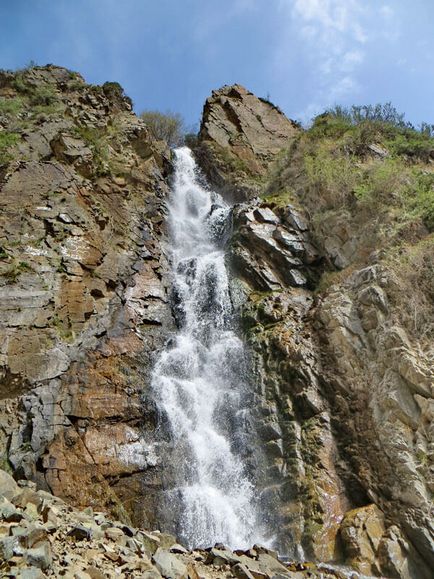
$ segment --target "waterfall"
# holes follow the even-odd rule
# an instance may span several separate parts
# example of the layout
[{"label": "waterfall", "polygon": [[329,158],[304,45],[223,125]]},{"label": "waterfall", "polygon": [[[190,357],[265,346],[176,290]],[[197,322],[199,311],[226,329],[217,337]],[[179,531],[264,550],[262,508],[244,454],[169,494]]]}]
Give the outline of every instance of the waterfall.
[{"label": "waterfall", "polygon": [[153,371],[152,387],[158,406],[167,420],[171,436],[171,458],[176,464],[176,488],[170,491],[169,510],[177,520],[173,524],[184,543],[190,547],[208,546],[220,541],[233,548],[247,547],[261,539],[255,506],[254,488],[243,463],[246,412],[245,401],[248,391],[245,374],[245,354],[242,342],[233,330],[233,314],[225,256],[224,244],[230,208],[219,195],[206,189],[200,183],[191,151],[184,147],[175,150],[175,174],[169,206],[170,251],[172,268],[174,304],[179,329],[159,356]]}]

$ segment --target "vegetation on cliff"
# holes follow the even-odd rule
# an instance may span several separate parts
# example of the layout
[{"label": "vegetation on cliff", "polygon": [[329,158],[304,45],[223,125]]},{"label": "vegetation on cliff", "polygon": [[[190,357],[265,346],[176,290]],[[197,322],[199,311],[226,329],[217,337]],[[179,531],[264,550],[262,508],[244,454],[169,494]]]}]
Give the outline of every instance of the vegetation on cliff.
[{"label": "vegetation on cliff", "polygon": [[[252,354],[254,396],[257,403],[251,426],[260,432],[265,459],[263,473],[252,453],[251,466],[262,478],[261,496],[275,516],[273,523],[294,556],[346,562],[365,574],[406,578],[428,577],[432,551],[429,534],[429,503],[432,492],[432,339],[434,331],[434,270],[433,139],[430,125],[417,132],[390,106],[337,108],[317,117],[308,130],[303,130],[270,104],[236,84],[214,92],[206,104],[195,153],[213,185],[229,197],[242,202],[233,210],[232,267],[246,301],[240,306],[244,329]],[[0,244],[1,343],[0,420],[1,464],[17,478],[31,480],[78,506],[104,507],[121,519],[156,527],[169,465],[152,451],[158,432],[154,406],[145,403],[153,352],[161,348],[172,326],[164,251],[164,203],[170,176],[170,153],[160,138],[179,140],[175,133],[155,133],[131,111],[131,102],[117,83],[87,85],[79,75],[52,65],[0,73],[0,224],[3,229]]]},{"label": "vegetation on cliff", "polygon": [[[433,299],[433,209],[432,128],[426,125],[418,132],[390,105],[332,110],[316,118],[309,129],[288,132],[282,145],[278,133],[256,130],[254,118],[264,121],[264,103],[249,97],[237,85],[216,91],[205,107],[197,154],[211,182],[224,193],[238,191],[244,203],[235,208],[232,265],[248,296],[242,308],[245,335],[251,347],[259,405],[257,416],[270,475],[264,484],[286,537],[316,558],[343,560],[364,574],[406,578],[428,577],[434,550],[428,522],[430,513],[432,453],[431,430],[434,374],[432,365]],[[243,163],[229,163],[228,159],[247,159],[256,151],[255,158],[262,161],[261,152],[265,142],[280,146],[260,171],[254,187]]]},{"label": "vegetation on cliff", "polygon": [[168,112],[164,113],[160,111],[152,110],[148,111],[144,111],[139,115],[145,122],[155,139],[165,141],[169,147],[175,147],[181,145],[183,141],[185,132],[185,124],[182,116],[178,113]]},{"label": "vegetation on cliff", "polygon": [[403,116],[389,104],[370,107],[335,108],[315,118],[311,127],[299,134],[279,160],[269,180],[264,199],[274,206],[284,205],[289,202],[298,203],[309,213],[316,242],[333,257],[320,284],[322,290],[346,276],[340,270],[351,271],[375,258],[380,259],[395,273],[396,288],[392,293],[401,316],[412,333],[423,333],[428,340],[433,335],[434,327],[433,291],[434,283],[434,140],[431,127],[424,125],[419,131],[404,121]]}]

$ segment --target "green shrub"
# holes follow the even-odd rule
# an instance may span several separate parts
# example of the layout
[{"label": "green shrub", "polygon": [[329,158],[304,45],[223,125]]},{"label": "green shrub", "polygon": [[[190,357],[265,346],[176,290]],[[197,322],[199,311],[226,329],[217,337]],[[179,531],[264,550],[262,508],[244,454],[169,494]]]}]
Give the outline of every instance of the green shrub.
[{"label": "green shrub", "polygon": [[132,100],[126,95],[122,86],[117,82],[106,82],[102,87],[104,94],[110,99],[126,100],[131,106],[133,105]]},{"label": "green shrub", "polygon": [[5,131],[0,132],[0,166],[7,163],[13,159],[12,148],[17,144],[20,139],[20,137],[17,133]]},{"label": "green shrub", "polygon": [[411,183],[407,186],[406,193],[406,202],[409,210],[414,217],[420,217],[431,232],[434,231],[434,173],[424,173],[420,172],[416,173]]},{"label": "green shrub", "polygon": [[45,107],[51,107],[59,101],[55,86],[51,84],[38,85],[36,86],[28,83],[25,74],[27,68],[17,72],[13,81],[12,80],[12,85],[15,90],[26,97],[33,109],[33,113],[39,107],[47,108]]},{"label": "green shrub", "polygon": [[14,283],[22,273],[34,271],[32,267],[26,262],[22,261],[16,262],[18,261],[15,261],[0,271],[0,275],[10,281]]},{"label": "green shrub", "polygon": [[388,290],[388,294],[396,306],[397,315],[401,318],[407,328],[431,348],[434,334],[434,236],[430,235],[414,245],[403,246],[388,255],[385,261],[393,276],[393,281]]},{"label": "green shrub", "polygon": [[81,127],[75,127],[75,132],[78,137],[82,138],[92,151],[93,155],[93,160],[96,176],[103,176],[111,173],[110,162],[110,148],[107,139],[107,135],[104,129]]},{"label": "green shrub", "polygon": [[420,132],[408,129],[397,135],[387,143],[388,148],[396,155],[404,155],[427,162],[434,152],[434,138],[425,133]]},{"label": "green shrub", "polygon": [[18,92],[24,94],[26,94],[29,88],[29,86],[25,79],[23,74],[20,72],[16,74],[15,78],[12,82],[12,87]]},{"label": "green shrub", "polygon": [[405,168],[393,159],[385,159],[372,164],[359,173],[360,179],[355,185],[353,190],[356,197],[360,202],[373,206],[377,206],[381,204],[392,204],[400,198],[400,193],[406,173]]},{"label": "green shrub", "polygon": [[318,195],[318,207],[332,207],[342,204],[347,200],[357,181],[358,175],[358,171],[351,157],[345,156],[324,146],[317,148],[316,152],[311,152],[304,155],[304,172],[306,177],[307,187]]},{"label": "green shrub", "polygon": [[346,118],[332,115],[326,112],[320,115],[315,118],[312,125],[308,131],[308,135],[316,139],[320,139],[325,137],[334,138],[339,138],[352,129],[352,123]]},{"label": "green shrub", "polygon": [[338,105],[327,110],[325,114],[336,119],[340,119],[351,125],[357,125],[367,121],[402,128],[413,128],[411,124],[405,121],[405,115],[398,112],[391,102],[383,104],[379,103],[374,105],[354,105],[350,107],[345,107]]},{"label": "green shrub", "polygon": [[50,85],[45,85],[41,86],[37,86],[36,88],[28,89],[30,104],[34,106],[49,106],[55,103],[58,99],[56,92],[54,87]]},{"label": "green shrub", "polygon": [[308,137],[316,140],[325,138],[338,139],[344,138],[342,144],[346,149],[357,155],[362,155],[369,152],[368,146],[374,143],[384,144],[391,154],[397,156],[405,155],[418,160],[427,161],[434,153],[434,125],[422,123],[419,130],[405,120],[405,116],[397,111],[390,102],[385,104],[369,105],[346,107],[336,106],[316,117],[307,133]]},{"label": "green shrub", "polygon": [[196,148],[198,146],[199,142],[198,134],[196,133],[191,132],[184,135],[184,144],[188,147],[192,149]]},{"label": "green shrub", "polygon": [[24,105],[24,101],[22,97],[8,98],[0,97],[0,115],[15,116],[23,109]]}]

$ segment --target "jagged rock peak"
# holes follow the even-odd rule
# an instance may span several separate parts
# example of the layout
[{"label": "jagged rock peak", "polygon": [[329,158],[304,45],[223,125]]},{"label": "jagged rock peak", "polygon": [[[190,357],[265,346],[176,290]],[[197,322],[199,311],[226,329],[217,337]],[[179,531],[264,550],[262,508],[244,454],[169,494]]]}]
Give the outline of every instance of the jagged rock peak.
[{"label": "jagged rock peak", "polygon": [[225,197],[234,201],[242,201],[261,194],[271,165],[280,151],[289,147],[294,138],[299,134],[301,129],[296,122],[288,119],[281,110],[266,99],[258,97],[239,84],[235,84],[213,91],[204,106],[198,144],[195,150],[196,158],[211,184]]},{"label": "jagged rock peak", "polygon": [[[218,90],[213,91],[204,106],[200,135],[202,140],[211,141],[224,148],[230,147],[239,158],[257,163],[264,165],[280,150],[288,144],[288,140],[294,137],[299,130],[298,124],[287,118],[281,110],[266,99],[259,98],[238,83],[230,86],[226,85]],[[262,167],[257,167],[259,173]]]}]

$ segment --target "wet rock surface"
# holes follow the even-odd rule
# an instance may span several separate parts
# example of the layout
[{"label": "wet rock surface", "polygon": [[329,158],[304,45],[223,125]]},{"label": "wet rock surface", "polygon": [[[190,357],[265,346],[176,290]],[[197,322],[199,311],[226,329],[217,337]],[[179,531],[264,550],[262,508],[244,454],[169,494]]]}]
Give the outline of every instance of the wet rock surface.
[{"label": "wet rock surface", "polygon": [[[255,420],[266,456],[266,468],[261,482],[264,505],[279,518],[277,540],[281,550],[303,558],[305,552],[319,560],[335,560],[341,557],[340,546],[337,540],[341,519],[352,504],[338,473],[338,447],[332,428],[330,407],[320,388],[321,365],[316,345],[309,323],[314,304],[314,297],[310,290],[315,278],[315,263],[320,263],[320,257],[306,231],[300,229],[297,223],[304,223],[299,212],[289,206],[284,215],[259,205],[235,208],[233,264],[235,274],[247,285],[245,290],[248,296],[241,310],[243,328],[250,347],[257,387]],[[289,211],[294,215],[292,221],[287,218]],[[246,256],[244,261],[240,259],[240,253]],[[278,242],[283,239],[291,241],[286,243]]]},{"label": "wet rock surface", "polygon": [[[342,578],[349,576],[343,571],[329,567],[319,568],[311,563],[280,561],[276,553],[264,547],[255,546],[247,551],[232,551],[220,544],[212,548],[189,551],[179,544],[174,536],[156,531],[146,531],[110,518],[107,514],[88,508],[81,511],[73,508],[60,499],[42,490],[37,491],[32,484],[19,486],[9,477],[8,484],[8,499],[0,492],[0,572],[2,577],[34,578],[53,577],[64,577],[68,579],[102,579],[116,577],[124,578],[171,579],[216,579],[226,577],[250,577],[268,579],[283,577],[301,578],[305,577]],[[1,481],[5,481],[9,475],[0,470]]]},{"label": "wet rock surface", "polygon": [[[303,557],[303,553],[320,561],[340,560],[368,575],[409,578],[429,577],[434,553],[431,523],[432,461],[432,386],[434,382],[432,353],[419,337],[408,333],[397,312],[392,297],[397,286],[395,274],[373,254],[374,264],[359,262],[364,243],[371,250],[370,229],[351,231],[344,217],[337,214],[315,231],[308,214],[293,195],[294,203],[266,196],[273,178],[272,168],[261,184],[263,196],[235,207],[230,257],[238,285],[234,284],[240,300],[240,313],[244,334],[249,344],[257,387],[255,424],[264,442],[266,465],[260,481],[262,502],[278,515],[278,543],[283,551]],[[214,147],[203,167],[216,186],[232,188],[242,172],[240,166],[223,163],[230,153],[235,156],[236,146],[229,140],[220,143],[225,152]],[[326,287],[318,282],[330,267],[349,269]],[[219,104],[212,113],[213,100],[209,100],[206,119],[209,124],[216,123],[215,133],[220,134]],[[206,167],[214,162],[223,169],[219,175],[212,175]],[[204,143],[213,132],[209,127],[203,137]]]}]

